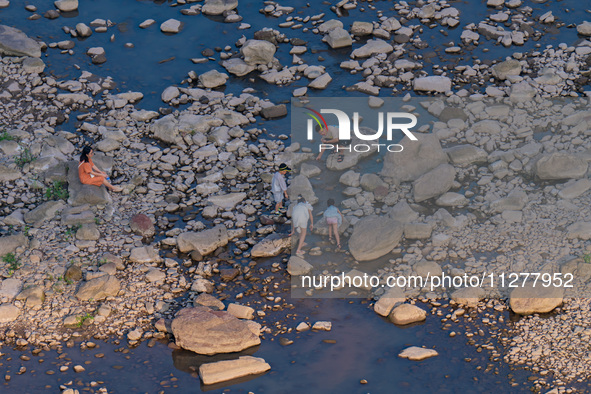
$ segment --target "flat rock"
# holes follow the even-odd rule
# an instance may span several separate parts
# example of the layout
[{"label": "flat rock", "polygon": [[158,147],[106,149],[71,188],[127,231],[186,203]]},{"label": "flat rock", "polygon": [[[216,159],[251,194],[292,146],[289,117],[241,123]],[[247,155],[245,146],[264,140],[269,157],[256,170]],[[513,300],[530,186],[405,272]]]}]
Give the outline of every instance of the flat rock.
[{"label": "flat rock", "polygon": [[389,318],[394,324],[403,325],[409,324],[426,320],[426,311],[420,308],[415,305],[407,304],[403,304],[394,308],[390,313]]},{"label": "flat rock", "polygon": [[250,356],[242,356],[235,360],[228,360],[211,363],[202,364],[199,368],[199,375],[204,385],[214,384],[231,380],[251,375],[255,375],[263,373],[271,369],[271,367],[264,359]]},{"label": "flat rock", "polygon": [[265,40],[247,40],[241,49],[241,53],[243,56],[246,63],[250,65],[267,64],[271,62],[276,51],[275,45]]},{"label": "flat rock", "polygon": [[23,286],[22,281],[14,278],[9,278],[4,280],[3,280],[0,286],[0,298],[5,297],[12,301],[20,292]]},{"label": "flat rock", "polygon": [[438,352],[433,349],[427,349],[413,346],[403,350],[398,356],[402,358],[406,358],[410,360],[417,361],[423,360],[431,357],[438,356]]},{"label": "flat rock", "polygon": [[342,28],[335,28],[330,31],[326,37],[325,40],[330,47],[334,49],[340,48],[347,47],[352,45],[353,41],[351,37],[347,31]]},{"label": "flat rock", "polygon": [[20,309],[17,307],[11,304],[4,304],[0,305],[0,323],[8,323],[13,321],[17,319],[20,314]]},{"label": "flat rock", "polygon": [[398,245],[402,237],[403,231],[403,224],[399,222],[384,216],[377,216],[373,215],[364,218],[355,224],[349,243],[350,252],[357,261],[367,261],[376,259],[387,254]]},{"label": "flat rock", "polygon": [[251,257],[255,258],[268,257],[273,257],[279,255],[283,251],[287,249],[291,246],[291,237],[281,234],[277,233],[269,234],[269,235],[254,245],[251,251]]},{"label": "flat rock", "polygon": [[588,163],[582,158],[574,154],[563,152],[556,152],[544,155],[535,163],[535,172],[538,177],[543,180],[560,179],[577,179],[585,177],[588,167]]},{"label": "flat rock", "polygon": [[571,183],[571,182],[567,183],[564,188],[560,191],[558,195],[562,198],[567,199],[573,199],[578,197],[582,195],[588,191],[591,187],[591,182],[588,178],[584,178]]},{"label": "flat rock", "polygon": [[440,195],[448,191],[453,185],[455,178],[456,171],[455,171],[454,167],[448,164],[442,164],[418,178],[413,184],[413,194],[415,202],[420,202]]},{"label": "flat rock", "polygon": [[237,58],[232,58],[222,62],[222,65],[228,72],[237,76],[243,76],[255,70],[255,65],[251,65],[246,63],[243,59]]},{"label": "flat rock", "polygon": [[391,287],[384,293],[374,305],[374,311],[378,314],[385,317],[389,316],[393,308],[398,304],[402,304],[406,301],[406,297],[403,289],[396,287]]},{"label": "flat rock", "polygon": [[182,27],[182,23],[179,21],[175,19],[168,19],[168,20],[162,23],[160,27],[161,31],[165,33],[170,33],[174,34],[179,33]]},{"label": "flat rock", "polygon": [[385,41],[380,39],[371,39],[373,40],[368,40],[366,44],[361,47],[354,50],[351,54],[352,58],[364,58],[372,56],[376,54],[385,53],[389,53],[393,51],[393,47]]},{"label": "flat rock", "polygon": [[58,211],[60,211],[64,208],[65,204],[61,201],[47,201],[31,211],[24,213],[24,219],[27,224],[40,224],[55,217]]},{"label": "flat rock", "polygon": [[576,222],[568,226],[566,230],[566,239],[576,239],[587,240],[591,239],[591,222],[584,222]]},{"label": "flat rock", "polygon": [[528,282],[525,287],[518,287],[512,290],[510,296],[510,306],[514,313],[523,315],[527,315],[537,313],[547,313],[551,311],[562,304],[565,289],[562,287],[545,287],[539,284],[535,287],[532,286],[531,282]]},{"label": "flat rock", "polygon": [[150,218],[147,215],[139,213],[141,214],[136,214],[131,217],[130,223],[130,227],[133,233],[141,236],[147,238],[151,237],[155,235],[155,228],[154,224]]},{"label": "flat rock", "polygon": [[82,301],[87,301],[91,300],[96,301],[104,299],[108,297],[117,295],[120,289],[120,282],[116,277],[109,275],[104,275],[97,278],[82,283],[76,293],[77,298]]},{"label": "flat rock", "polygon": [[253,346],[260,344],[259,332],[261,327],[257,323],[240,320],[225,311],[214,311],[207,307],[198,306],[180,310],[172,322],[171,327],[177,345],[184,349],[190,350],[199,354],[209,355],[238,352]]},{"label": "flat rock", "polygon": [[219,247],[224,246],[229,242],[228,233],[226,228],[222,223],[213,228],[198,232],[188,232],[180,234],[177,238],[177,247],[181,253],[186,253],[195,250],[199,252],[203,256],[213,252]]},{"label": "flat rock", "polygon": [[58,0],[54,2],[54,4],[56,8],[63,12],[70,12],[75,11],[77,10],[79,5],[78,0]]},{"label": "flat rock", "polygon": [[584,36],[591,36],[591,22],[587,21],[584,21],[584,22],[578,25],[577,26],[577,33]]},{"label": "flat rock", "polygon": [[247,306],[234,303],[230,303],[227,308],[227,312],[240,319],[252,320],[254,317],[255,310],[252,308]]},{"label": "flat rock", "polygon": [[451,299],[457,303],[469,307],[477,307],[479,302],[484,299],[486,294],[484,289],[477,287],[467,287],[455,290],[451,295]]},{"label": "flat rock", "polygon": [[193,303],[194,306],[203,306],[208,307],[214,310],[224,310],[225,306],[223,302],[218,299],[210,294],[203,293],[196,297]]},{"label": "flat rock", "polygon": [[514,59],[511,59],[497,64],[492,67],[492,75],[501,80],[505,80],[510,76],[516,76],[520,75],[522,67],[519,61]]},{"label": "flat rock", "polygon": [[294,276],[305,275],[311,272],[313,268],[313,266],[305,260],[300,257],[296,256],[291,256],[288,262],[287,267],[287,271],[290,275]]},{"label": "flat rock", "polygon": [[0,257],[2,257],[9,253],[14,253],[17,248],[26,246],[28,242],[27,237],[22,234],[6,236],[0,237]]},{"label": "flat rock", "polygon": [[383,168],[379,175],[395,179],[400,182],[416,180],[422,175],[442,164],[448,162],[448,156],[443,150],[439,140],[435,134],[424,134],[416,135],[417,141],[413,141],[406,137],[399,143],[404,146],[403,152],[387,152],[385,155]]},{"label": "flat rock", "polygon": [[459,145],[449,148],[445,150],[449,157],[451,162],[455,165],[460,166],[467,166],[476,163],[486,163],[488,155],[485,150],[470,144],[465,144],[463,145]]},{"label": "flat rock", "polygon": [[0,54],[8,56],[27,56],[39,58],[41,55],[41,45],[36,41],[30,38],[20,30],[6,25],[0,25]]},{"label": "flat rock", "polygon": [[132,262],[143,264],[149,263],[158,262],[162,261],[162,259],[159,255],[158,251],[151,245],[146,246],[138,247],[132,249],[129,259]]},{"label": "flat rock", "polygon": [[201,10],[204,14],[209,15],[220,15],[227,11],[233,10],[238,7],[238,0],[206,0]]},{"label": "flat rock", "polygon": [[80,182],[78,170],[78,161],[72,161],[68,163],[68,173],[67,177],[68,181],[68,187],[69,193],[68,204],[72,206],[78,206],[87,204],[92,206],[101,205],[106,205],[113,202],[107,190],[104,186],[85,185]]},{"label": "flat rock", "polygon": [[227,74],[218,72],[217,70],[210,70],[200,75],[198,79],[202,85],[206,88],[215,88],[224,85],[227,81],[229,77]]},{"label": "flat rock", "polygon": [[441,76],[428,76],[426,77],[422,77],[415,79],[413,83],[413,87],[415,91],[420,91],[433,92],[444,93],[451,90],[451,79],[447,77]]}]

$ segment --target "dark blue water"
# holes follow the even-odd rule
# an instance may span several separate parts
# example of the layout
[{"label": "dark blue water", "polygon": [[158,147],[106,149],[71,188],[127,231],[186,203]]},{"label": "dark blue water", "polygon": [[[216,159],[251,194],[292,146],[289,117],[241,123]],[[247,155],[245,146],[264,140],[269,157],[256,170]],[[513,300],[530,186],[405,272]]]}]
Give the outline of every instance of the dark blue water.
[{"label": "dark blue water", "polygon": [[[464,336],[449,337],[436,316],[429,316],[425,324],[404,328],[397,327],[375,315],[368,305],[357,300],[292,300],[284,295],[294,305],[297,316],[288,318],[286,311],[281,314],[283,324],[294,327],[307,316],[311,321],[328,320],[333,322],[333,332],[285,334],[296,343],[285,347],[278,344],[278,338],[268,334],[255,354],[266,359],[273,367],[265,376],[229,386],[232,392],[361,392],[384,393],[404,391],[424,393],[485,392],[496,390],[503,392],[530,391],[529,372],[521,370],[513,371],[499,361],[489,361],[487,352],[477,353]],[[277,27],[286,17],[274,18],[258,13],[265,6],[262,1],[241,1],[237,11],[252,28],[238,31],[239,23],[227,24],[214,17],[181,15],[180,9],[187,6],[172,7],[172,1],[99,0],[81,0],[79,12],[56,19],[26,20],[32,14],[24,10],[24,4],[35,4],[40,14],[53,7],[53,0],[23,1],[12,0],[10,8],[0,10],[0,23],[14,26],[47,43],[70,39],[62,30],[63,25],[73,28],[79,21],[88,24],[95,18],[109,19],[117,24],[104,33],[96,33],[84,40],[75,39],[74,55],[62,54],[56,49],[48,49],[42,58],[48,66],[45,72],[62,79],[76,78],[81,74],[76,65],[101,77],[111,76],[117,84],[117,91],[141,91],[146,96],[137,107],[153,110],[166,105],[160,101],[161,92],[169,85],[179,85],[191,69],[199,74],[214,68],[225,73],[216,51],[216,61],[194,65],[189,58],[201,58],[201,50],[229,45],[236,51],[235,42],[243,35],[251,39],[254,32],[265,27],[277,28],[289,38],[297,37],[308,41],[308,52],[300,56],[308,65],[325,65],[334,80],[325,91],[308,91],[309,96],[365,96],[357,92],[347,92],[342,88],[363,80],[360,74],[352,75],[339,67],[340,61],[349,60],[350,49],[330,50],[317,34]],[[76,388],[81,389],[92,381],[101,381],[111,392],[200,392],[199,380],[192,372],[201,362],[214,360],[171,349],[159,342],[150,348],[145,343],[127,353],[113,351],[124,346],[100,343],[99,349],[81,351],[78,347],[64,350],[74,365],[90,361],[86,373],[58,372],[64,360],[57,361],[55,350],[22,362],[18,357],[31,349],[11,350],[3,347],[0,368],[13,378],[0,384],[2,392],[21,393],[55,392],[59,384],[73,380]],[[485,16],[499,11],[485,7],[486,0],[449,2],[461,11],[460,24],[456,29],[423,26],[421,38],[430,45],[421,51],[407,44],[407,49],[416,55],[434,51],[436,56],[424,64],[424,70],[431,74],[433,65],[471,65],[476,60],[502,59],[515,53],[541,49],[564,42],[571,46],[580,39],[570,25],[589,18],[588,3],[577,0],[549,1],[544,4],[523,1],[533,9],[532,19],[552,9],[557,21],[566,25],[559,28],[534,24],[534,28],[545,33],[537,42],[531,39],[522,47],[505,48],[481,37],[480,45],[461,55],[445,55],[443,45],[459,44],[463,24],[482,21]],[[254,88],[259,96],[277,102],[288,102],[295,88],[308,85],[305,78],[284,87],[276,87],[258,79],[254,72],[242,78],[231,77],[224,91],[239,94],[246,88]],[[283,4],[296,7],[291,16],[304,16],[326,13],[325,20],[336,18],[329,5],[319,1],[292,0]],[[433,347],[440,353],[438,357],[419,362],[398,359],[398,352],[410,345]],[[355,20],[376,21],[376,10],[370,10],[367,3],[360,2],[359,7],[341,19],[347,29]],[[179,34],[168,36],[160,32],[159,25],[170,17],[180,20],[186,25]],[[104,46],[108,62],[102,65],[93,65],[85,52],[89,47]],[[261,123],[273,134],[289,134],[289,117],[280,120]],[[280,44],[276,56],[283,65],[291,65],[290,44]],[[373,1],[374,5],[388,16],[397,16],[391,1]],[[147,29],[139,29],[138,25],[150,17],[158,22]],[[26,374],[15,375],[21,366],[27,366]],[[391,89],[381,89],[381,96],[391,95]],[[493,364],[492,372],[483,372],[488,364]],[[105,358],[94,358],[95,353],[105,353]],[[135,48],[124,48],[127,42],[133,43]],[[57,372],[52,375],[45,374],[48,368]],[[360,385],[360,379],[367,379],[368,385]],[[353,49],[365,44],[361,41],[354,44]],[[326,339],[336,340],[335,344],[322,342]]]}]

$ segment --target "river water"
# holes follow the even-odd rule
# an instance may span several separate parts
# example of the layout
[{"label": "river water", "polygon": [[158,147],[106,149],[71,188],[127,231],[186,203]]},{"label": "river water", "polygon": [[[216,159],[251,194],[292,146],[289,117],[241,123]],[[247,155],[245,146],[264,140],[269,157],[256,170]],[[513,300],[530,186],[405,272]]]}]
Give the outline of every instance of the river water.
[{"label": "river water", "polygon": [[[455,392],[530,391],[529,372],[511,369],[500,361],[490,361],[488,351],[478,352],[461,333],[451,339],[437,316],[429,316],[424,324],[401,328],[376,315],[365,300],[322,299],[318,300],[290,299],[286,292],[285,297],[295,305],[296,317],[283,313],[282,324],[294,327],[307,316],[310,321],[327,320],[332,322],[332,332],[309,332],[285,335],[295,343],[282,347],[277,338],[266,336],[259,348],[247,351],[265,359],[273,367],[269,373],[254,379],[212,387],[202,387],[194,372],[201,363],[222,359],[228,356],[205,357],[169,348],[166,343],[154,342],[128,350],[125,343],[99,342],[95,349],[65,348],[60,356],[54,349],[33,356],[30,349],[1,349],[0,368],[12,379],[0,383],[1,391],[8,393],[55,392],[58,385],[73,381],[72,388],[95,390],[106,386],[110,392],[173,392],[190,393],[202,391],[222,392],[228,388],[233,392],[278,393],[309,392],[351,392],[355,393],[424,392],[451,393]],[[199,74],[213,68],[225,71],[217,62],[194,64],[189,59],[203,57],[200,52],[208,48],[231,46],[243,35],[250,39],[256,30],[266,27],[276,27],[286,19],[266,16],[258,11],[265,6],[262,1],[241,1],[237,11],[252,28],[238,31],[238,24],[225,24],[222,18],[182,15],[172,2],[129,0],[80,0],[80,11],[57,19],[26,20],[32,14],[24,9],[25,4],[35,4],[41,14],[54,6],[51,0],[13,0],[10,7],[0,10],[0,23],[16,27],[48,43],[69,39],[61,27],[102,18],[116,23],[105,33],[96,33],[84,40],[75,39],[74,55],[62,54],[56,49],[50,49],[42,56],[48,67],[45,72],[61,79],[77,78],[81,72],[75,65],[102,77],[111,76],[117,84],[117,91],[141,91],[145,96],[137,107],[156,110],[163,105],[159,96],[167,86],[179,84],[192,69]],[[425,28],[422,39],[430,44],[428,48],[414,51],[420,55],[433,50],[436,56],[424,64],[424,70],[431,74],[431,65],[472,64],[473,57],[484,60],[501,59],[517,51],[525,52],[564,42],[572,46],[578,39],[574,28],[534,25],[537,29],[548,32],[537,41],[530,40],[522,47],[504,48],[482,38],[479,46],[462,55],[445,55],[442,45],[460,42],[461,26],[471,22],[477,23],[494,11],[485,6],[486,1],[449,1],[461,11],[459,28]],[[308,91],[309,96],[364,96],[357,92],[345,92],[342,86],[350,86],[361,80],[361,75],[351,75],[339,67],[339,63],[349,59],[350,49],[332,50],[310,31],[279,29],[290,38],[298,37],[308,41],[308,52],[300,56],[306,63],[324,65],[334,80],[325,91]],[[308,83],[304,78],[286,87],[276,87],[258,79],[252,74],[241,78],[232,77],[224,90],[238,95],[244,88],[254,88],[257,94],[277,102],[288,102],[294,89]],[[579,0],[538,3],[525,1],[536,17],[552,9],[556,19],[568,25],[583,20],[584,7]],[[327,2],[293,0],[284,4],[296,8],[292,16],[304,16],[326,13],[325,20],[336,18]],[[400,359],[397,353],[411,345],[435,348],[440,356],[419,362]],[[376,11],[369,8],[368,3],[360,2],[359,7],[341,19],[347,28],[355,20],[376,21]],[[178,35],[165,35],[158,30],[160,23],[173,17],[185,23],[183,29]],[[289,134],[289,117],[261,123],[272,134]],[[87,47],[104,46],[108,62],[94,66],[85,54]],[[275,56],[285,65],[291,65],[290,45],[282,44]],[[391,1],[374,1],[374,5],[387,16],[397,16]],[[86,372],[78,375],[71,368],[61,373],[58,368],[66,363],[86,365]],[[151,17],[158,22],[147,29],[139,29],[138,24]],[[74,124],[66,123],[60,127],[73,132]],[[28,369],[23,375],[16,374],[23,365]],[[506,322],[510,321],[509,312],[503,312]],[[134,48],[125,48],[124,43],[134,43]],[[390,95],[391,91],[382,88],[382,95]],[[21,355],[32,357],[29,361],[22,361]],[[92,381],[98,382],[96,387],[89,387]]]}]

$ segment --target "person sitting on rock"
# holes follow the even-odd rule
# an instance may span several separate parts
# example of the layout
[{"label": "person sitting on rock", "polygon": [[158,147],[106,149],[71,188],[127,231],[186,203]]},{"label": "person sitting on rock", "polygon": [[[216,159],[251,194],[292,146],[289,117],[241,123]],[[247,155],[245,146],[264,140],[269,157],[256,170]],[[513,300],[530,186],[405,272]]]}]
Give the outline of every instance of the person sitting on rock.
[{"label": "person sitting on rock", "polygon": [[98,186],[104,185],[110,190],[114,192],[121,192],[122,188],[118,186],[113,186],[108,180],[108,175],[102,171],[93,163],[92,158],[94,151],[90,146],[85,146],[80,157],[79,168],[79,177],[82,184]]}]

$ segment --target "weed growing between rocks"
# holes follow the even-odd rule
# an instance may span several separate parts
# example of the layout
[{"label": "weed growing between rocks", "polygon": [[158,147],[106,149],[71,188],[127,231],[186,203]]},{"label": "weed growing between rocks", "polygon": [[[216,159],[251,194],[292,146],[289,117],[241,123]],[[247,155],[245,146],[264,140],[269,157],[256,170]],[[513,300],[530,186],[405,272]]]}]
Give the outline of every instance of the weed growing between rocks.
[{"label": "weed growing between rocks", "polygon": [[16,257],[14,253],[8,253],[2,257],[2,261],[8,266],[8,276],[12,276],[13,275],[15,271],[19,269],[21,264],[20,263]]},{"label": "weed growing between rocks", "polygon": [[47,200],[63,200],[67,201],[69,194],[67,186],[64,182],[54,181],[45,191],[45,196]]},{"label": "weed growing between rocks", "polygon": [[15,159],[15,163],[19,168],[23,169],[25,165],[30,163],[34,161],[36,158],[31,152],[29,148],[25,146],[21,152]]}]

